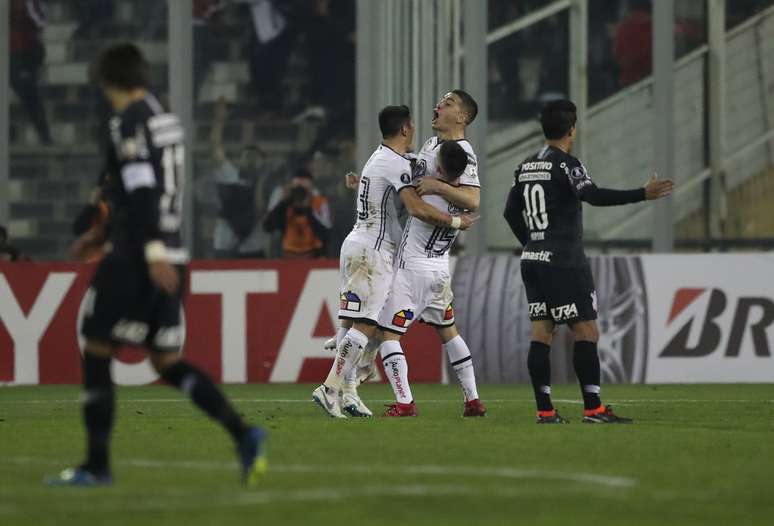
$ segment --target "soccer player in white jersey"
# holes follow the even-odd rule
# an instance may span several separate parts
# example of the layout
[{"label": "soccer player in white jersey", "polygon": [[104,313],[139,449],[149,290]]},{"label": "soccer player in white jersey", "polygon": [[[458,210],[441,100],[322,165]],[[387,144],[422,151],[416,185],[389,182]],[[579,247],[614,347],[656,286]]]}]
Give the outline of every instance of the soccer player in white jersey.
[{"label": "soccer player in white jersey", "polygon": [[[459,231],[453,227],[435,226],[412,216],[406,223],[396,257],[396,268],[389,297],[379,316],[379,326],[383,333],[383,342],[380,351],[386,373],[398,402],[390,406],[383,416],[417,416],[416,408],[408,381],[408,366],[399,340],[414,321],[419,319],[435,327],[462,387],[465,402],[463,416],[484,416],[487,411],[478,396],[471,354],[467,345],[456,329],[452,303],[453,297],[449,267],[449,251]],[[437,157],[441,184],[456,185],[469,164],[469,154],[455,141],[446,141],[438,148]],[[439,211],[448,211],[453,214],[460,214],[461,210],[439,195],[429,195],[421,199]]]},{"label": "soccer player in white jersey", "polygon": [[[436,134],[425,142],[417,156],[413,178],[419,196],[439,195],[459,208],[473,212],[479,208],[480,196],[480,187],[476,154],[471,145],[465,138],[465,129],[475,119],[478,109],[477,104],[470,94],[462,90],[453,90],[443,96],[434,109],[432,127]],[[446,141],[456,141],[468,155],[468,165],[460,177],[458,185],[454,186],[444,183],[437,178],[437,154],[439,146]]]},{"label": "soccer player in white jersey", "polygon": [[[355,225],[343,243],[340,254],[340,277],[341,281],[339,318],[342,323],[337,335],[337,354],[327,378],[313,393],[312,398],[330,417],[344,417],[338,392],[344,387],[344,378],[353,371],[369,340],[376,335],[379,315],[386,300],[393,273],[393,258],[401,232],[393,200],[395,194],[399,195],[411,217],[441,228],[467,228],[473,223],[469,215],[452,215],[427,203],[420,198],[412,184],[411,165],[405,154],[413,148],[415,130],[408,106],[386,106],[379,114],[379,123],[383,141],[366,163],[362,171],[357,194],[357,212]],[[363,407],[345,405],[352,416],[370,416],[370,411]]]}]

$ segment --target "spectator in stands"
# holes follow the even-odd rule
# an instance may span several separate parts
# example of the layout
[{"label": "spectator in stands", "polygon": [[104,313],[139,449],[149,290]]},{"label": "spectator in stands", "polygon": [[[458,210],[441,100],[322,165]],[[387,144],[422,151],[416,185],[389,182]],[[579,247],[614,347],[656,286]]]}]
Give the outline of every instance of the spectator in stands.
[{"label": "spectator in stands", "polygon": [[652,25],[651,4],[649,0],[631,0],[631,11],[619,23],[616,29],[614,43],[614,54],[619,67],[620,81],[623,87],[630,85],[650,75],[652,68]]},{"label": "spectator in stands", "polygon": [[52,144],[52,138],[38,86],[41,68],[45,58],[45,49],[41,37],[42,30],[46,22],[44,3],[40,0],[11,0],[10,9],[10,84],[19,99],[22,103],[34,126],[41,144]]},{"label": "spectator in stands", "polygon": [[193,41],[194,45],[193,60],[194,101],[198,98],[199,91],[214,57],[212,50],[218,44],[215,38],[215,32],[219,19],[219,15],[226,5],[224,0],[193,0]]},{"label": "spectator in stands", "polygon": [[259,97],[261,107],[268,113],[279,113],[284,106],[282,82],[288,65],[290,55],[295,45],[296,35],[291,22],[292,3],[278,0],[240,0],[249,10],[253,29],[249,43],[249,66],[251,82]]},{"label": "spectator in stands", "polygon": [[311,11],[305,19],[304,28],[306,53],[309,66],[309,95],[312,103],[308,108],[294,118],[297,123],[309,118],[327,119],[328,126],[319,135],[332,138],[341,133],[350,136],[354,135],[354,120],[352,116],[354,110],[355,78],[355,6],[352,0],[311,0]]},{"label": "spectator in stands", "polygon": [[281,201],[269,211],[263,223],[263,227],[267,232],[282,231],[282,247],[283,257],[287,259],[306,259],[324,256],[329,232],[332,226],[328,200],[314,187],[312,174],[305,168],[301,168],[286,186]]},{"label": "spectator in stands", "polygon": [[0,224],[0,262],[12,262],[19,261],[21,257],[19,250],[9,244],[8,236],[6,228]]},{"label": "spectator in stands", "polygon": [[232,163],[226,155],[222,139],[227,110],[225,100],[221,98],[216,104],[215,119],[211,136],[212,150],[216,168],[212,179],[214,183],[214,191],[218,204],[218,216],[216,220],[213,243],[216,257],[223,258],[263,258],[266,254],[268,239],[266,234],[259,225],[259,220],[266,213],[268,198],[266,188],[270,181],[263,152],[257,147],[249,146],[242,149],[238,164]]},{"label": "spectator in stands", "polygon": [[72,35],[73,40],[92,40],[97,38],[109,36],[109,29],[105,27],[106,22],[113,18],[115,6],[115,2],[111,0],[75,0],[72,4],[78,24]]}]

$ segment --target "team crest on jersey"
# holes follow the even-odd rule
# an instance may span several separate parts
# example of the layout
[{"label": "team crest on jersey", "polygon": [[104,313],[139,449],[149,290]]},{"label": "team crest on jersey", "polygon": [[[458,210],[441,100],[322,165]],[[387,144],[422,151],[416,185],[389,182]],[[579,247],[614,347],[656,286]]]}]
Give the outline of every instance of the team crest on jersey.
[{"label": "team crest on jersey", "polygon": [[585,169],[583,166],[579,166],[572,169],[570,173],[570,177],[574,179],[579,180],[583,179],[587,177],[587,174]]},{"label": "team crest on jersey", "polygon": [[351,291],[347,291],[340,295],[340,309],[343,310],[355,312],[360,312],[361,308],[361,301],[358,295]]},{"label": "team crest on jersey", "polygon": [[412,164],[412,179],[415,180],[422,178],[426,174],[427,168],[427,162],[423,159],[419,159],[417,162]]},{"label": "team crest on jersey", "polygon": [[400,179],[403,184],[410,184],[412,179],[411,175],[408,174],[408,173],[404,173],[400,175]]},{"label": "team crest on jersey", "polygon": [[395,326],[405,328],[410,324],[414,317],[413,311],[409,309],[407,309],[396,312],[391,323]]},{"label": "team crest on jersey", "polygon": [[444,321],[450,321],[454,319],[455,315],[454,316],[454,311],[452,305],[450,304],[445,311],[444,316]]}]

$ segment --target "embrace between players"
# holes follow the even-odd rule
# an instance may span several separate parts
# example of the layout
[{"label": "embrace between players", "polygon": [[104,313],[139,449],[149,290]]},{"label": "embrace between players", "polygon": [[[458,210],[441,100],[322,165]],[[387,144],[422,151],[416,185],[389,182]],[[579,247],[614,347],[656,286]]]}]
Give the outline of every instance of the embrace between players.
[{"label": "embrace between players", "polygon": [[[335,340],[336,357],[326,380],[312,393],[313,400],[332,418],[373,416],[357,394],[357,385],[371,376],[378,351],[396,399],[383,416],[418,416],[408,380],[408,366],[399,339],[416,319],[435,327],[465,396],[463,416],[485,416],[487,410],[478,396],[471,352],[455,327],[448,253],[459,231],[470,228],[479,205],[480,189],[475,152],[465,137],[465,129],[478,114],[475,99],[460,89],[445,94],[435,108],[432,126],[437,135],[426,141],[417,155],[412,155],[414,127],[408,106],[388,106],[378,114],[383,141],[365,164],[357,188],[357,218],[340,252],[340,325]],[[594,206],[613,206],[670,196],[674,183],[653,177],[644,187],[631,190],[615,190],[596,187],[583,164],[570,154],[576,134],[576,106],[568,100],[548,102],[539,116],[547,144],[517,167],[503,216],[524,248],[521,259],[521,271],[529,305],[531,340],[527,363],[537,406],[537,423],[568,423],[551,403],[550,347],[557,324],[568,324],[575,338],[573,364],[582,391],[585,423],[628,423],[633,420],[619,416],[601,402],[596,290],[582,243],[582,200]],[[400,197],[409,215],[401,232],[393,196]]]}]

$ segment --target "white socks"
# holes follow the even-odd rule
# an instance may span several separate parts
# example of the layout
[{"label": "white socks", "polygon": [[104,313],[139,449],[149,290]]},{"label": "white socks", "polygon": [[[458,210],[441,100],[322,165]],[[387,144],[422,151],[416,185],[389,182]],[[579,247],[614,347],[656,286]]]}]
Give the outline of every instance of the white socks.
[{"label": "white socks", "polygon": [[368,342],[367,336],[353,327],[349,329],[341,339],[337,347],[337,353],[330,371],[324,383],[325,387],[336,392],[341,388],[345,377],[350,371],[354,369],[364,349]]},{"label": "white socks", "polygon": [[402,349],[399,342],[395,340],[389,340],[382,343],[380,350],[386,376],[389,380],[398,403],[407,404],[412,403],[413,399],[408,380],[408,366]]},{"label": "white socks", "polygon": [[442,346],[447,354],[449,361],[456,373],[462,389],[465,402],[479,398],[477,390],[473,365],[471,354],[467,345],[461,336],[458,335]]}]

